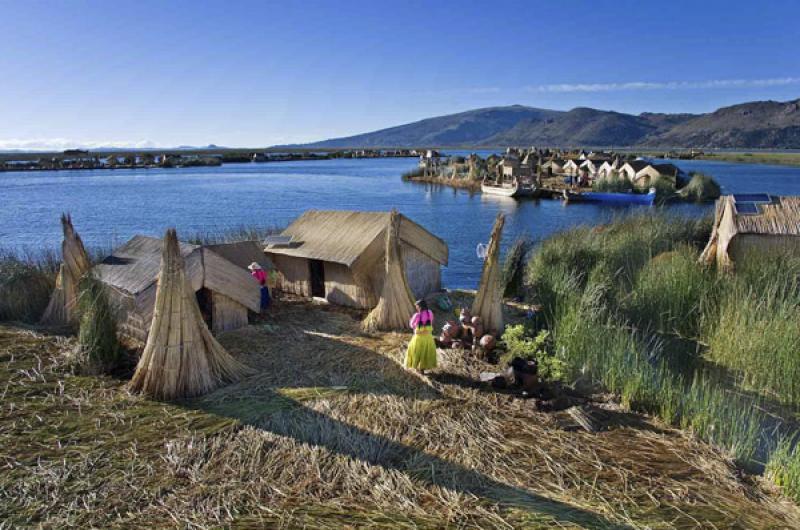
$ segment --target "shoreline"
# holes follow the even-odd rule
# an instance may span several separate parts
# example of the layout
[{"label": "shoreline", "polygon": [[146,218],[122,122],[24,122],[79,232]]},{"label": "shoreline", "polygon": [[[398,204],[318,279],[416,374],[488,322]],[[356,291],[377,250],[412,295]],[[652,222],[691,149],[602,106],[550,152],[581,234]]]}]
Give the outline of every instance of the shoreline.
[{"label": "shoreline", "polygon": [[[62,167],[4,167],[5,162],[9,160],[24,160],[35,164],[39,159],[27,159],[33,155],[30,153],[22,154],[17,158],[11,158],[7,155],[0,154],[0,172],[30,172],[79,170],[83,171],[125,169],[177,169],[191,167],[217,167],[228,164],[243,164],[252,163],[256,164],[278,162],[331,160],[346,159],[408,158],[416,158],[418,155],[406,154],[372,154],[356,155],[347,151],[339,151],[321,155],[310,155],[301,153],[278,156],[264,155],[263,158],[253,159],[249,156],[231,154],[229,161],[218,155],[207,155],[203,158],[187,158],[184,163],[174,159],[165,164],[126,164],[120,163],[112,165],[96,165],[92,162],[86,161],[87,166],[77,165]],[[181,154],[168,154],[176,159],[182,156],[199,156],[191,152]],[[122,158],[123,154],[110,154],[102,156],[118,156]]]}]

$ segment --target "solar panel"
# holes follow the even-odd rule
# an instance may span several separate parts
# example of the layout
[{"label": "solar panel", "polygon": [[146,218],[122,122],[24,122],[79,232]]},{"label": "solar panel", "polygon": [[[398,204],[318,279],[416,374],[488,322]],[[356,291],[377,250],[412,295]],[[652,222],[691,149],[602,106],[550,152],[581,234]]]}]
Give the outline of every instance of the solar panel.
[{"label": "solar panel", "polygon": [[264,244],[268,246],[284,246],[289,245],[292,241],[292,236],[272,235],[274,236],[267,236],[264,240]]},{"label": "solar panel", "polygon": [[767,203],[771,202],[770,195],[763,193],[746,193],[742,194],[734,194],[734,198],[737,204],[742,202],[761,203]]},{"label": "solar panel", "polygon": [[741,215],[755,215],[759,214],[759,210],[757,204],[750,202],[738,202],[737,200],[736,207],[737,213]]}]

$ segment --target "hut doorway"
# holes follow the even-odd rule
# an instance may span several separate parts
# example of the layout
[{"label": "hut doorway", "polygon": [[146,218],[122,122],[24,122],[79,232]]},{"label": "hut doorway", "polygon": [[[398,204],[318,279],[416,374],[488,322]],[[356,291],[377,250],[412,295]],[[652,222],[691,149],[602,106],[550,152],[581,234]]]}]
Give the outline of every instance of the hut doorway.
[{"label": "hut doorway", "polygon": [[325,285],[324,264],[321,260],[309,260],[309,271],[311,295],[313,297],[325,298]]},{"label": "hut doorway", "polygon": [[212,329],[213,322],[212,293],[206,288],[200,288],[196,293],[196,297],[201,314],[208,328]]}]

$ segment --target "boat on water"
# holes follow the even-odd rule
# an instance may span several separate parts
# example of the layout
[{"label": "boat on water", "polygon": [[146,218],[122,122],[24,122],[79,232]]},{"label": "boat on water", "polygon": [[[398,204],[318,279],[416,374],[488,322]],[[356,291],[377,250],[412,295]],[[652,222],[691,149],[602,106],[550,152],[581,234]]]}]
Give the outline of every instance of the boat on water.
[{"label": "boat on water", "polygon": [[566,202],[592,202],[613,205],[638,205],[651,206],[655,203],[656,193],[655,188],[650,188],[649,192],[645,194],[629,193],[601,192],[572,192],[564,189],[563,197]]},{"label": "boat on water", "polygon": [[523,197],[539,197],[539,190],[535,184],[523,182],[516,178],[509,181],[501,181],[499,182],[488,179],[484,179],[481,184],[481,189],[482,193],[507,197],[512,197],[516,198]]}]

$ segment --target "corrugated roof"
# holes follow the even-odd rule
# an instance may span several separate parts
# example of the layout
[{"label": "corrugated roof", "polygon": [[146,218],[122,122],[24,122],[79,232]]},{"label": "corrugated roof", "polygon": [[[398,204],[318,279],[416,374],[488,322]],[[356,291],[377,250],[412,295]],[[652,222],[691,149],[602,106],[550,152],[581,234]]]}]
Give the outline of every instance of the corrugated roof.
[{"label": "corrugated roof", "polygon": [[[781,235],[800,235],[800,196],[771,196],[772,202],[763,204],[755,203],[758,213],[746,215],[736,215],[735,220],[738,233]],[[732,196],[725,196],[719,200],[735,202]]]},{"label": "corrugated roof", "polygon": [[[293,222],[281,235],[292,236],[292,244],[285,246],[268,246],[264,252],[339,263],[351,267],[375,240],[384,234],[389,224],[390,212],[369,212],[309,210]],[[400,237],[402,242],[414,247],[441,264],[447,265],[448,255],[447,245],[443,241],[401,214],[400,219]]]}]

